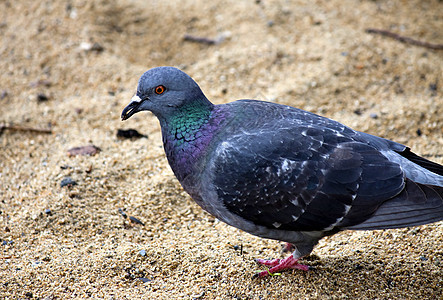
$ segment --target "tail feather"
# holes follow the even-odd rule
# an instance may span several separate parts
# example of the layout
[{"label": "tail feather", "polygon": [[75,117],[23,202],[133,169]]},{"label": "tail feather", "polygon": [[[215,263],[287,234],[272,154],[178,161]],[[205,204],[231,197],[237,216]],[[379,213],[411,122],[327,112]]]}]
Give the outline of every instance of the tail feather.
[{"label": "tail feather", "polygon": [[443,187],[420,184],[407,179],[404,190],[395,197],[383,203],[370,218],[362,223],[348,227],[345,229],[362,230],[367,230],[397,228],[415,226],[431,223],[443,220]]},{"label": "tail feather", "polygon": [[436,174],[441,175],[443,176],[443,165],[433,162],[422,157],[417,155],[410,150],[410,148],[406,148],[402,151],[397,151],[398,154],[424,168]]}]

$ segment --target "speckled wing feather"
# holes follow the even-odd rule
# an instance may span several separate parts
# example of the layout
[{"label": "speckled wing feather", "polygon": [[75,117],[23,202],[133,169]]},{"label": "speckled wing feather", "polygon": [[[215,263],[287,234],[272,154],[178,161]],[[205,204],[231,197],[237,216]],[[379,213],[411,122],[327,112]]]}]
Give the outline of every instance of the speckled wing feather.
[{"label": "speckled wing feather", "polygon": [[228,210],[256,224],[275,229],[298,231],[309,231],[330,230],[344,223],[349,226],[361,223],[368,219],[384,201],[399,194],[404,187],[404,175],[399,165],[390,161],[372,146],[355,140],[354,136],[358,133],[330,120],[313,115],[298,115],[298,111],[287,111],[285,116],[278,118],[271,116],[273,122],[267,123],[265,113],[258,127],[248,122],[239,130],[241,134],[233,135],[225,140],[219,148],[214,163],[217,172],[213,182],[219,198]]}]

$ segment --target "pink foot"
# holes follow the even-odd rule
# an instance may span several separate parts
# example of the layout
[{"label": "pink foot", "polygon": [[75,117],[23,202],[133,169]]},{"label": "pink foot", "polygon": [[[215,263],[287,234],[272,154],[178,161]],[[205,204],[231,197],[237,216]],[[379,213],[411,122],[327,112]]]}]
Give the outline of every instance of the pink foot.
[{"label": "pink foot", "polygon": [[272,267],[269,270],[260,272],[254,275],[254,277],[264,277],[270,275],[274,275],[275,273],[283,271],[289,269],[299,269],[304,271],[308,271],[309,270],[309,266],[303,265],[298,263],[298,259],[295,259],[292,254],[290,256],[284,259],[278,259],[268,260],[260,259],[256,259],[257,262],[263,265]]},{"label": "pink foot", "polygon": [[256,262],[262,265],[268,266],[271,267],[277,266],[280,263],[281,259],[274,259],[270,260],[260,259],[256,259]]}]

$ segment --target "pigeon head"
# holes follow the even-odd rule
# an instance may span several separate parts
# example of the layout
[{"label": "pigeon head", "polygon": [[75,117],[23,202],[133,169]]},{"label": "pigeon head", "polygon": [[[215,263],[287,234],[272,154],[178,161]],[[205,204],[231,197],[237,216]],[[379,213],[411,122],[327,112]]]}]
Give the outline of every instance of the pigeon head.
[{"label": "pigeon head", "polygon": [[197,84],[190,76],[178,69],[173,67],[158,67],[149,70],[143,74],[139,80],[136,94],[132,98],[130,103],[124,109],[121,116],[122,120],[126,120],[136,113],[142,111],[150,111],[161,120],[166,120],[171,116],[175,114],[187,105],[199,106],[203,109],[212,107],[212,104],[206,98]]}]

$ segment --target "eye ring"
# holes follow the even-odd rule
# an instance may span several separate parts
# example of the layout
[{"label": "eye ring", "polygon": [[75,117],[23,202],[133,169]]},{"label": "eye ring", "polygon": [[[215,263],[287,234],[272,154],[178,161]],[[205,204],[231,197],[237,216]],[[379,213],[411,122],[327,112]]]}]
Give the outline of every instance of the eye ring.
[{"label": "eye ring", "polygon": [[162,85],[157,86],[154,90],[155,92],[155,93],[159,95],[165,92],[166,88]]}]

